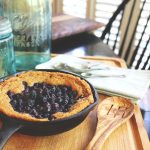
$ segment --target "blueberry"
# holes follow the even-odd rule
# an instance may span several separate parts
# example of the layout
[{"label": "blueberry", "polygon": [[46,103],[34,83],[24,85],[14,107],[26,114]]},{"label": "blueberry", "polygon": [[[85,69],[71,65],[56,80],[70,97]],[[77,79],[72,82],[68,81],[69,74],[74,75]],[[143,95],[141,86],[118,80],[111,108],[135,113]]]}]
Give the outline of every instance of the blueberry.
[{"label": "blueberry", "polygon": [[51,92],[55,93],[56,89],[57,88],[53,85],[51,88]]},{"label": "blueberry", "polygon": [[18,99],[18,102],[19,106],[23,106],[23,100],[22,99]]},{"label": "blueberry", "polygon": [[37,102],[41,102],[43,99],[43,95],[41,93],[39,96],[38,94],[36,98]]},{"label": "blueberry", "polygon": [[25,90],[23,93],[23,95],[24,99],[28,99],[30,96],[30,92]]},{"label": "blueberry", "polygon": [[66,99],[64,99],[63,104],[63,105],[67,105],[69,101]]},{"label": "blueberry", "polygon": [[68,108],[64,108],[63,112],[64,110],[64,112],[68,112],[69,109]]},{"label": "blueberry", "polygon": [[47,88],[47,84],[45,83],[43,83],[43,89]]},{"label": "blueberry", "polygon": [[56,95],[54,94],[51,95],[52,100],[56,101],[54,100],[56,100]]},{"label": "blueberry", "polygon": [[52,105],[53,104],[55,103],[55,100],[51,98],[49,101]]},{"label": "blueberry", "polygon": [[41,83],[34,83],[34,85],[33,86],[37,88],[40,88],[41,87]]},{"label": "blueberry", "polygon": [[42,114],[42,117],[45,118],[49,118],[50,114],[48,113],[44,113],[46,114]]},{"label": "blueberry", "polygon": [[35,90],[32,90],[31,95],[31,97],[32,99],[36,99],[37,94]]},{"label": "blueberry", "polygon": [[44,107],[42,106],[41,105],[38,109],[41,114],[44,110]]},{"label": "blueberry", "polygon": [[75,99],[77,96],[77,91],[73,91],[72,94]]},{"label": "blueberry", "polygon": [[75,102],[75,99],[74,98],[70,98],[70,99],[69,103],[72,104],[76,103]]},{"label": "blueberry", "polygon": [[67,92],[68,88],[65,86],[62,88],[63,92]]},{"label": "blueberry", "polygon": [[73,95],[72,94],[68,94],[69,99],[74,99]]},{"label": "blueberry", "polygon": [[10,91],[8,91],[7,94],[11,100],[12,98],[13,100],[14,93]]},{"label": "blueberry", "polygon": [[69,101],[69,96],[67,95],[65,95],[65,99]]},{"label": "blueberry", "polygon": [[57,88],[56,94],[57,96],[61,96],[62,94],[62,92],[60,88]]},{"label": "blueberry", "polygon": [[25,112],[29,113],[31,111],[31,107],[27,106],[24,107],[25,111]]},{"label": "blueberry", "polygon": [[42,100],[44,103],[48,101],[48,97],[46,96],[45,95],[42,99]]},{"label": "blueberry", "polygon": [[43,83],[40,83],[39,82],[38,87],[42,89],[43,87]]},{"label": "blueberry", "polygon": [[38,117],[39,114],[38,113],[36,109],[33,109],[31,112],[32,115],[36,117]]},{"label": "blueberry", "polygon": [[50,102],[52,98],[50,94],[48,94],[47,97],[47,101],[49,101]]},{"label": "blueberry", "polygon": [[17,100],[21,98],[21,94],[15,94],[14,96],[14,100],[15,99]]},{"label": "blueberry", "polygon": [[28,105],[29,107],[33,107],[35,104],[35,100],[33,99],[28,99]]},{"label": "blueberry", "polygon": [[53,105],[52,103],[52,108],[53,112],[55,112],[59,111],[59,104],[58,103],[54,103]]},{"label": "blueberry", "polygon": [[57,101],[58,103],[62,103],[63,101],[63,97],[59,96],[61,97],[57,97]]},{"label": "blueberry", "polygon": [[37,110],[39,110],[41,106],[37,104],[36,107]]},{"label": "blueberry", "polygon": [[28,84],[26,81],[23,81],[22,84],[24,85],[25,89],[27,88]]},{"label": "blueberry", "polygon": [[42,95],[43,91],[41,88],[38,88],[36,91],[38,95]]},{"label": "blueberry", "polygon": [[13,99],[15,100],[11,100],[10,103],[14,108],[16,108],[18,104],[17,100]]},{"label": "blueberry", "polygon": [[61,92],[61,88],[60,87],[56,87],[56,89],[57,93]]},{"label": "blueberry", "polygon": [[50,112],[51,110],[51,105],[48,105],[45,107],[47,112]]},{"label": "blueberry", "polygon": [[48,95],[49,93],[49,92],[48,88],[44,88],[43,91],[43,95]]},{"label": "blueberry", "polygon": [[19,112],[24,112],[25,110],[23,106],[21,105],[22,106],[18,106],[17,109]]}]

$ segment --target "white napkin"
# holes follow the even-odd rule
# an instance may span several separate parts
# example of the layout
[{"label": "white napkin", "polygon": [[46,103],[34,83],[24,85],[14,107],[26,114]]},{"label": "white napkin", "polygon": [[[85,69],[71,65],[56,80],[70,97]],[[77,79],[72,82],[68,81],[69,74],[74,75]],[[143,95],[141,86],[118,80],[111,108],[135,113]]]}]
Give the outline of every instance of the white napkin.
[{"label": "white napkin", "polygon": [[149,87],[150,83],[150,71],[125,69],[126,68],[119,68],[110,66],[104,63],[94,61],[90,60],[85,60],[69,55],[60,55],[56,57],[45,63],[36,66],[36,69],[57,69],[70,71],[85,76],[86,79],[97,89],[99,93],[104,93],[104,94],[120,96],[125,97],[136,100],[138,99],[142,99],[144,96]]}]

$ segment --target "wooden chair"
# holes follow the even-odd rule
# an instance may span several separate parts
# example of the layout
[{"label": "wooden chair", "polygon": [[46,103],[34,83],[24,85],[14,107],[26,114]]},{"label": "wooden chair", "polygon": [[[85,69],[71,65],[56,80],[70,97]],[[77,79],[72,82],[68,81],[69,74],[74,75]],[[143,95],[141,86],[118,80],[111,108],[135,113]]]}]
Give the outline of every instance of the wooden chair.
[{"label": "wooden chair", "polygon": [[[142,16],[142,12],[144,11],[144,7],[146,3],[146,0],[143,1],[142,6],[140,9],[140,12],[133,32],[131,37],[129,45],[128,44],[127,49],[124,49],[126,39],[129,32],[129,27],[132,17],[134,17],[133,15],[133,11],[137,1],[135,0],[133,0],[132,7],[126,28],[125,33],[120,46],[119,49],[118,57],[121,57],[128,63],[128,67],[138,69],[149,69],[150,71],[150,50],[148,50],[148,45],[150,41],[150,35],[148,32],[149,36],[149,37],[146,42],[145,47],[142,48],[142,52],[143,53],[139,52],[140,46],[142,44],[143,38],[146,33],[146,30],[148,26],[148,24],[150,20],[150,11],[149,14],[147,17],[146,23],[141,34],[140,40],[139,40],[137,45],[134,47],[133,54],[131,50],[134,43],[135,36],[137,32],[136,32],[140,19]],[[99,43],[93,44],[95,45],[89,48],[92,49],[93,49],[93,55],[99,55],[103,54],[107,56],[109,56],[108,54],[112,53],[112,51],[114,52],[116,48],[117,39],[120,31],[120,29],[122,22],[122,18],[121,16],[120,22],[116,36],[114,42],[114,44],[111,49],[108,47],[111,34],[111,31],[112,25],[118,15],[119,14],[121,13],[123,17],[123,15],[125,8],[126,4],[131,0],[123,0],[122,2],[114,13],[112,17],[111,17],[102,34],[100,38],[100,39]],[[125,52],[125,55],[122,57],[122,53]],[[106,41],[105,44],[103,43],[104,39]],[[129,57],[131,58],[129,61]],[[106,36],[107,34],[107,38]],[[96,49],[95,47],[96,45]]]},{"label": "wooden chair", "polygon": [[[114,53],[114,52],[116,48],[117,39],[119,35],[120,29],[122,22],[124,11],[126,6],[130,0],[123,0],[121,4],[119,5],[117,9],[113,14],[105,28],[102,33],[101,37],[98,39],[100,39],[98,43],[91,45],[88,47],[88,50],[92,50],[92,55],[102,55],[112,57],[118,57],[120,56]],[[119,24],[116,35],[115,36],[114,43],[112,47],[110,49],[109,42],[110,39],[112,26],[114,22],[119,14],[121,14],[120,21],[119,19]],[[104,40],[106,41],[104,44]]]}]

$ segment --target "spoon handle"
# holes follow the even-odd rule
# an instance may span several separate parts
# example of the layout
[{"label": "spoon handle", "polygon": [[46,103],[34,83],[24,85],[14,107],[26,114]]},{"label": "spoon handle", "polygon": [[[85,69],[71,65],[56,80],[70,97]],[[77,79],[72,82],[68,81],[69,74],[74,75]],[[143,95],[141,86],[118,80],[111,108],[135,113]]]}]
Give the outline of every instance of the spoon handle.
[{"label": "spoon handle", "polygon": [[110,134],[111,134],[112,130],[110,130],[111,126],[113,125],[113,121],[107,120],[103,120],[102,118],[101,122],[102,120],[101,124],[98,124],[95,134],[93,138],[90,142],[87,148],[87,150],[98,150],[102,149],[102,147],[105,141]]}]

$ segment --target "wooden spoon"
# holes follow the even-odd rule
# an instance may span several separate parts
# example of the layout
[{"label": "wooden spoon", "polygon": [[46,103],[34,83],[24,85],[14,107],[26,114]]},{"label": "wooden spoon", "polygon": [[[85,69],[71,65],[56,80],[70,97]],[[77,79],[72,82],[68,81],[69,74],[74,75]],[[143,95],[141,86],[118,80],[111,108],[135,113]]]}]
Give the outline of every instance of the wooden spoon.
[{"label": "wooden spoon", "polygon": [[87,147],[86,150],[98,150],[102,149],[102,147],[105,141],[112,132],[119,126],[129,119],[133,115],[134,111],[134,104],[129,100],[124,98],[118,97],[109,97],[104,100],[98,105],[97,112],[98,121],[95,134],[93,138]]}]

